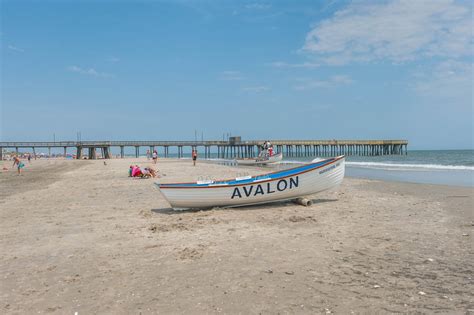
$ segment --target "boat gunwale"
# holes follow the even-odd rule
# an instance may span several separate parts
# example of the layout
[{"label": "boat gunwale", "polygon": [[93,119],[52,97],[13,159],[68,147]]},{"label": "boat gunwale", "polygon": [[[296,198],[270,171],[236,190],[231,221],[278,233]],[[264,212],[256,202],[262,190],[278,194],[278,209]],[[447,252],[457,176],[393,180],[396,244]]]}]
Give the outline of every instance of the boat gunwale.
[{"label": "boat gunwale", "polygon": [[[159,189],[189,189],[200,188],[198,189],[207,188],[225,188],[257,184],[284,179],[290,177],[302,174],[313,171],[318,169],[332,164],[340,160],[345,158],[345,155],[340,156],[304,165],[306,166],[319,163],[333,159],[333,160],[327,163],[321,165],[317,167],[306,170],[293,174],[284,176],[280,178],[274,178],[264,180],[254,183],[230,184],[224,184],[216,185],[208,186],[210,185],[194,186],[161,186],[164,185],[177,185],[196,184],[196,182],[176,183],[162,183],[164,184],[155,183]],[[260,174],[251,177],[256,178],[260,176],[270,175],[278,173],[283,171],[275,171],[275,172]],[[297,169],[303,167],[301,166],[296,167],[284,170],[285,171],[289,171]],[[217,180],[223,182],[227,181],[236,180],[234,179],[230,179],[226,180]]]}]

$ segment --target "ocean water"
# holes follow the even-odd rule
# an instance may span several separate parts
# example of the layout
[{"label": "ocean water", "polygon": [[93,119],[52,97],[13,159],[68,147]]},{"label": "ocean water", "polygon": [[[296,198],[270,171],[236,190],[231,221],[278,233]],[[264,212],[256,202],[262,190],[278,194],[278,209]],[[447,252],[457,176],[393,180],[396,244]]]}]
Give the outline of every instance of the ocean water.
[{"label": "ocean water", "polygon": [[[407,155],[375,156],[348,156],[346,160],[346,175],[352,177],[410,182],[474,187],[474,150],[420,150],[418,151],[409,151]],[[314,157],[296,158],[286,157],[282,164],[297,164],[306,162],[312,160]]]},{"label": "ocean water", "polygon": [[[416,151],[409,151],[407,155],[371,156],[346,156],[346,176],[352,177],[405,182],[435,184],[474,187],[474,150],[420,150]],[[271,168],[275,168],[279,169],[292,167],[298,164],[306,163],[318,157],[311,156],[312,157],[285,157],[279,165],[269,166]],[[324,159],[325,157],[318,158]]]},{"label": "ocean water", "polygon": [[[407,155],[373,156],[347,156],[346,161],[346,175],[352,177],[407,182],[449,185],[474,187],[474,150],[421,150],[417,151],[409,151]],[[276,165],[272,165],[266,166],[270,169],[280,169],[289,168],[301,164],[309,162],[316,158],[327,158],[314,156],[308,157],[284,157],[283,161]],[[219,163],[232,164],[232,160],[223,160],[218,158],[216,154],[211,154],[210,160]],[[190,159],[190,154],[186,154],[184,159]],[[177,154],[170,154],[170,157],[176,158]],[[200,156],[198,159],[202,160],[204,156]]]}]

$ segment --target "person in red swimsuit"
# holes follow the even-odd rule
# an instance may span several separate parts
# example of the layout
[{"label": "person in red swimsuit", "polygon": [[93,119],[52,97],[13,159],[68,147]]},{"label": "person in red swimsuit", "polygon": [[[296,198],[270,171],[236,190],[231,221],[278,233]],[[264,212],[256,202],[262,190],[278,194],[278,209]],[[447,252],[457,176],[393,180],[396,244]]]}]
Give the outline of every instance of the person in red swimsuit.
[{"label": "person in red swimsuit", "polygon": [[273,154],[273,147],[269,147],[268,151],[270,158]]}]

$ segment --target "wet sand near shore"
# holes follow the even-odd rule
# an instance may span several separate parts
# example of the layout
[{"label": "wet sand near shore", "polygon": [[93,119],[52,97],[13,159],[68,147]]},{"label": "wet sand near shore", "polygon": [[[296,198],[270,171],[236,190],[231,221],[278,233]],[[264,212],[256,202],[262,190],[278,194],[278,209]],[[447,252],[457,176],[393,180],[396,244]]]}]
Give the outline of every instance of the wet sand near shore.
[{"label": "wet sand near shore", "polygon": [[[6,314],[41,313],[56,314],[140,314],[173,313],[326,314],[409,312],[470,313],[474,308],[474,253],[473,248],[474,220],[472,210],[474,203],[474,188],[387,182],[346,178],[340,188],[313,196],[315,203],[309,208],[286,202],[240,208],[177,212],[173,211],[154,186],[153,181],[127,178],[129,164],[152,165],[146,160],[127,159],[103,161],[36,160],[26,167],[23,177],[14,175],[12,170],[0,173],[0,244],[3,254],[0,258],[0,311]],[[254,168],[245,169],[200,162],[194,168],[191,161],[159,160],[157,167],[165,176],[158,180],[167,181],[195,180],[202,175],[224,178],[234,177],[238,173],[259,174],[261,170]]]}]

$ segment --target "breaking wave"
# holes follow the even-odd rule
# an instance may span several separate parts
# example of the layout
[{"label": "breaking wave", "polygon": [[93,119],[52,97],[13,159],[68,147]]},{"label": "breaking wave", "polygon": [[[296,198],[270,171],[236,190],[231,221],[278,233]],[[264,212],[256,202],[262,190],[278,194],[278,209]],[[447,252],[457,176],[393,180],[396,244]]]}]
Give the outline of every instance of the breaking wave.
[{"label": "breaking wave", "polygon": [[[430,164],[413,164],[393,163],[371,162],[355,162],[345,161],[346,165],[350,167],[365,168],[385,170],[396,171],[404,171],[402,170],[411,171],[441,170],[468,171],[474,171],[474,166],[460,165],[452,165]],[[285,160],[277,163],[280,164],[303,164],[311,162],[309,161],[305,161]]]}]

